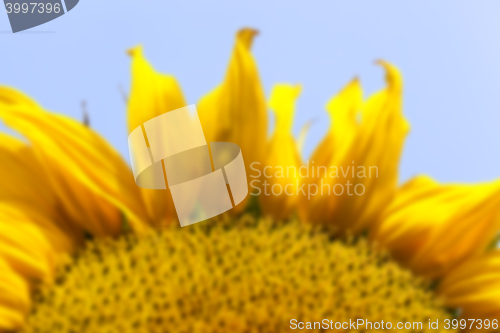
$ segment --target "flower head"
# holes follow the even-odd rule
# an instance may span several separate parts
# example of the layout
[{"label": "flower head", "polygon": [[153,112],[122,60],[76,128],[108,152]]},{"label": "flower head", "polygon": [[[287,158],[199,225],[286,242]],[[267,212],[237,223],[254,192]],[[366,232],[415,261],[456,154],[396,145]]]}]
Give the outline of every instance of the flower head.
[{"label": "flower head", "polygon": [[[491,247],[499,230],[499,182],[476,185],[442,185],[423,175],[398,186],[398,165],[409,126],[402,112],[402,76],[394,65],[379,60],[386,73],[386,87],[364,100],[359,79],[351,80],[326,106],[333,122],[328,132],[309,160],[300,155],[300,141],[291,134],[295,103],[302,89],[298,85],[276,84],[267,103],[251,49],[256,33],[252,28],[239,30],[224,81],[198,103],[200,117],[208,142],[227,141],[240,145],[248,171],[253,162],[258,162],[263,181],[286,190],[316,189],[316,195],[289,195],[285,192],[244,201],[231,213],[197,225],[182,228],[176,227],[176,216],[170,192],[137,188],[128,165],[102,137],[86,125],[46,110],[17,90],[0,87],[0,120],[23,136],[26,142],[4,134],[0,135],[0,173],[5,176],[0,188],[0,329],[27,332],[161,332],[166,331],[207,332],[287,331],[294,316],[299,321],[364,319],[391,322],[481,318],[492,322],[500,312],[498,296],[499,253]],[[128,51],[132,58],[132,82],[128,105],[129,131],[151,118],[187,105],[175,76],[157,73],[146,59],[140,46]],[[265,168],[304,168],[316,176],[302,178],[301,173],[267,179]],[[276,125],[271,136],[267,137],[267,104],[276,117]],[[345,185],[356,194],[334,192]],[[317,191],[328,187],[330,195]]]}]

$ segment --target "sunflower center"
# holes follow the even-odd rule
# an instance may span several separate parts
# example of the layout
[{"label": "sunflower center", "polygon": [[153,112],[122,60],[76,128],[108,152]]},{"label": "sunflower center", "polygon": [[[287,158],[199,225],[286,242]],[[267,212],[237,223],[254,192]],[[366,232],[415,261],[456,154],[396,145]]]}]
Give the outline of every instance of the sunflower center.
[{"label": "sunflower center", "polygon": [[277,224],[267,220],[245,216],[241,218],[207,222],[184,228],[172,228],[142,236],[127,235],[115,240],[108,239],[90,242],[59,275],[55,285],[42,289],[37,296],[25,332],[121,332],[289,332],[294,323],[339,322],[360,319],[373,322],[392,322],[394,330],[397,322],[422,322],[425,331],[429,319],[442,321],[449,316],[426,283],[399,266],[386,255],[372,249],[363,238],[353,241],[332,240],[327,234],[297,221]]}]

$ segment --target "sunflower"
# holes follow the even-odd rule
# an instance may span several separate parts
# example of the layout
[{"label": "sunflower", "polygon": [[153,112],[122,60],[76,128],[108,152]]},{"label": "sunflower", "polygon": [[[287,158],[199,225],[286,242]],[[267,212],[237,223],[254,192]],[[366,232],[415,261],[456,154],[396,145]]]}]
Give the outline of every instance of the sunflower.
[{"label": "sunflower", "polygon": [[[7,87],[0,87],[0,119],[26,140],[2,134],[0,147],[2,183],[0,187],[0,331],[15,332],[281,332],[293,329],[373,331],[381,321],[395,329],[412,331],[497,330],[500,306],[500,254],[495,245],[499,227],[500,182],[473,185],[441,184],[423,175],[398,185],[398,165],[409,126],[402,112],[402,76],[396,67],[386,61],[377,62],[386,72],[386,87],[364,100],[360,81],[355,77],[326,105],[332,121],[329,131],[306,163],[300,153],[300,142],[291,133],[296,100],[300,97],[301,85],[276,84],[267,104],[251,48],[257,32],[251,29],[239,30],[224,81],[197,104],[207,142],[220,141],[237,143],[242,150],[253,194],[231,211],[213,219],[180,229],[169,192],[138,188],[127,163],[99,134],[80,122],[46,110],[21,92]],[[173,76],[157,73],[146,59],[140,46],[128,51],[132,59],[132,82],[128,105],[129,131],[158,115],[187,105],[180,86]],[[268,106],[276,117],[276,125],[271,137],[267,137]],[[269,178],[269,170],[300,170]],[[343,328],[343,322],[362,321],[362,326]]]}]

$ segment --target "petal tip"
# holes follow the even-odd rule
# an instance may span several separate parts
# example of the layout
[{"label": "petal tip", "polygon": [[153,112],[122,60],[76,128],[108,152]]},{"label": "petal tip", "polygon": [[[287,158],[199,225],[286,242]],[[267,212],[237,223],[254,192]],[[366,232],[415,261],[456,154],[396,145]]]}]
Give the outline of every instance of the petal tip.
[{"label": "petal tip", "polygon": [[295,97],[299,97],[302,92],[303,88],[301,84],[296,84],[294,85],[295,93]]},{"label": "petal tip", "polygon": [[143,48],[143,46],[141,45],[137,45],[137,46],[127,49],[126,54],[127,52],[127,55],[131,56],[131,57],[142,54]]},{"label": "petal tip", "polygon": [[379,59],[375,61],[375,65],[376,64],[382,67],[383,67],[386,73],[386,81],[389,87],[395,88],[398,91],[400,91],[402,87],[402,77],[400,72],[398,68],[389,62],[386,61],[382,59]]},{"label": "petal tip", "polygon": [[249,49],[252,47],[253,41],[255,37],[256,36],[260,34],[260,31],[256,29],[248,27],[244,27],[239,30],[237,34],[237,39],[240,41]]}]

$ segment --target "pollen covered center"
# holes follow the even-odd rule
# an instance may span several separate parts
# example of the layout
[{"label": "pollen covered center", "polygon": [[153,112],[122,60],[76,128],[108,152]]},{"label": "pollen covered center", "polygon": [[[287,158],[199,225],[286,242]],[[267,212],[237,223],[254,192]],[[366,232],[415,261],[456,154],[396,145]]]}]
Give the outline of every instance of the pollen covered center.
[{"label": "pollen covered center", "polygon": [[[349,242],[333,239],[323,232],[298,221],[279,223],[247,216],[236,219],[222,219],[182,228],[175,227],[141,236],[127,235],[114,240],[110,239],[92,241],[74,257],[73,262],[60,272],[55,285],[40,288],[24,332],[86,332],[101,333],[121,332],[285,332],[292,331],[293,323],[338,322],[360,319],[373,322],[392,322],[394,330],[397,322],[422,322],[424,332],[429,319],[442,321],[449,316],[437,299],[427,283],[392,261],[388,255],[373,250],[363,238]],[[358,331],[371,331],[367,328]]]}]

